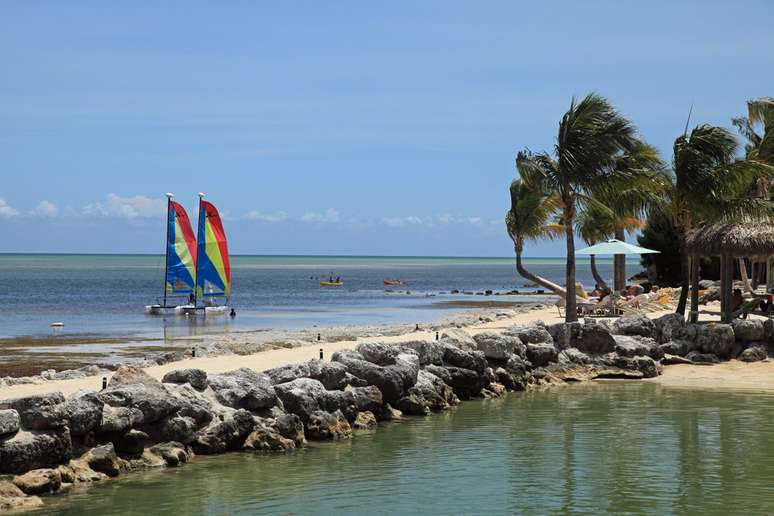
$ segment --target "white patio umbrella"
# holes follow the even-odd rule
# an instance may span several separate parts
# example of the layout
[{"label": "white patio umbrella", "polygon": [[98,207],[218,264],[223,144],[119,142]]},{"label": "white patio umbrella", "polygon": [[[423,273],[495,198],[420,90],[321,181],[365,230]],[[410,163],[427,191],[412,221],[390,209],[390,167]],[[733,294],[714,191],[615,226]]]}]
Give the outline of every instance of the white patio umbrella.
[{"label": "white patio umbrella", "polygon": [[653,250],[641,247],[615,239],[613,239],[576,251],[576,254],[583,255],[605,255],[628,254],[647,254],[660,253],[660,251]]}]

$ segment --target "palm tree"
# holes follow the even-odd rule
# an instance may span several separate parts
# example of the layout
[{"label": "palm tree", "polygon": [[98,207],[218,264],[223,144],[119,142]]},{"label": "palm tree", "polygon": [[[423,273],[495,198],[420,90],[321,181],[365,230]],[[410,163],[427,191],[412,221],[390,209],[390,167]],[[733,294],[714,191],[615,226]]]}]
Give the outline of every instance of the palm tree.
[{"label": "palm tree", "polygon": [[[588,246],[610,239],[614,233],[615,227],[613,213],[609,210],[604,210],[596,206],[591,206],[584,210],[577,217],[575,231]],[[596,259],[595,255],[590,255],[590,268],[595,281],[600,287],[607,288],[607,284],[605,280],[598,271],[596,264]]]},{"label": "palm tree", "polygon": [[539,185],[542,190],[557,193],[560,199],[567,247],[566,278],[566,322],[576,321],[574,225],[578,204],[594,203],[592,196],[596,193],[605,192],[618,176],[626,175],[627,172],[614,170],[616,156],[635,147],[637,140],[634,128],[628,120],[618,113],[608,101],[599,95],[591,93],[578,103],[573,97],[570,107],[561,120],[553,155],[523,151],[517,155],[517,165],[521,178],[530,185]]},{"label": "palm tree", "polygon": [[[774,98],[764,97],[758,99],[747,101],[748,113],[747,117],[739,117],[732,119],[732,123],[746,140],[745,151],[746,158],[770,163],[774,163]],[[758,126],[762,128],[762,134],[758,134]]]},{"label": "palm tree", "polygon": [[[689,259],[685,245],[688,231],[698,223],[726,218],[737,218],[746,216],[757,217],[770,214],[772,209],[768,202],[761,199],[746,198],[743,194],[754,179],[760,177],[772,177],[773,168],[756,160],[745,160],[737,161],[735,157],[738,145],[733,135],[724,128],[707,125],[699,125],[688,134],[678,137],[674,144],[672,170],[664,174],[665,202],[662,207],[671,218],[679,236],[680,246],[682,289],[676,312],[684,315],[689,287]],[[698,260],[692,265],[694,278],[698,272]],[[692,297],[698,298],[697,290]]]},{"label": "palm tree", "polygon": [[523,267],[522,258],[525,240],[537,240],[543,238],[553,238],[556,234],[556,227],[548,223],[558,206],[558,201],[555,195],[548,195],[523,183],[519,178],[511,183],[510,190],[511,206],[505,217],[506,229],[514,244],[517,272],[523,277],[549,290],[564,298],[567,292],[560,286],[528,271]]}]

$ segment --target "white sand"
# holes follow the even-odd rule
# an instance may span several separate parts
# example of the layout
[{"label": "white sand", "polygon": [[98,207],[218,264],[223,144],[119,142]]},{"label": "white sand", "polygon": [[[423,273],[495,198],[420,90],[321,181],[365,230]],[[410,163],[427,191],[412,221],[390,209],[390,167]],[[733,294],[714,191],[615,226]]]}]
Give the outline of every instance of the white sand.
[{"label": "white sand", "polygon": [[[336,350],[353,349],[359,342],[372,341],[398,343],[410,340],[434,338],[434,333],[419,331],[396,336],[362,338],[357,340],[326,343],[288,349],[276,349],[248,355],[228,355],[187,359],[144,369],[152,376],[160,380],[168,371],[184,368],[199,368],[210,374],[220,373],[242,367],[248,367],[260,371],[288,364],[300,363],[319,356],[321,348],[327,361]],[[774,390],[774,362],[764,362],[751,364],[735,361],[711,366],[674,365],[664,367],[664,374],[658,378],[647,380],[669,387],[715,388],[738,389]],[[24,384],[0,388],[0,399],[4,399],[58,391],[68,395],[80,389],[99,390],[102,384],[102,375],[78,379],[50,381],[36,384]],[[501,331],[515,324],[523,324],[541,320],[548,324],[562,322],[555,307],[518,314],[513,317],[473,326],[463,329],[471,334],[486,330]],[[658,312],[648,316],[657,317],[670,312]]]}]

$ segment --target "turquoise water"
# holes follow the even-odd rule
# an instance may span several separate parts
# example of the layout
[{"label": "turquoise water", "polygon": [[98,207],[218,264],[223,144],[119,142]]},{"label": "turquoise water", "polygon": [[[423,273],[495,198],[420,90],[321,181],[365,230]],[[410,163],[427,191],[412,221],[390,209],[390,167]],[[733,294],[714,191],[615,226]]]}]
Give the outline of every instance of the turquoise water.
[{"label": "turquoise water", "polygon": [[500,400],[465,403],[448,413],[387,424],[375,431],[357,434],[350,442],[312,444],[309,449],[285,455],[232,454],[218,457],[199,457],[183,468],[145,472],[48,499],[45,513],[82,515],[137,514],[491,514],[765,514],[774,511],[774,464],[769,453],[774,444],[771,422],[774,418],[774,399],[771,395],[668,389],[645,383],[604,383],[567,386],[539,392],[513,393]]}]

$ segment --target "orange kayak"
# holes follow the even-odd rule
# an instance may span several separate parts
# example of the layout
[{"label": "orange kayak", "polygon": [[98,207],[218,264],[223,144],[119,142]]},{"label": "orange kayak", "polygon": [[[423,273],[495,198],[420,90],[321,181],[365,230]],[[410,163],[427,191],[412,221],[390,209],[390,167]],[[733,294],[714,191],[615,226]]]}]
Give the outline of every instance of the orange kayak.
[{"label": "orange kayak", "polygon": [[326,281],[321,281],[320,284],[320,286],[341,286],[343,285],[343,281],[334,282]]},{"label": "orange kayak", "polygon": [[384,285],[400,285],[403,283],[399,280],[390,280],[386,279],[384,280],[383,281]]}]

